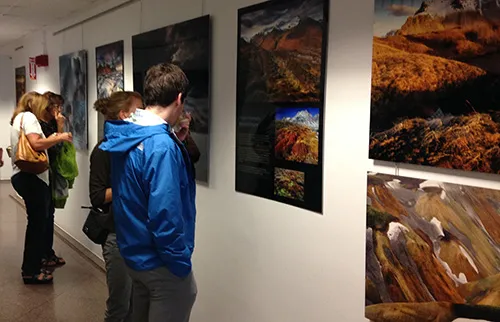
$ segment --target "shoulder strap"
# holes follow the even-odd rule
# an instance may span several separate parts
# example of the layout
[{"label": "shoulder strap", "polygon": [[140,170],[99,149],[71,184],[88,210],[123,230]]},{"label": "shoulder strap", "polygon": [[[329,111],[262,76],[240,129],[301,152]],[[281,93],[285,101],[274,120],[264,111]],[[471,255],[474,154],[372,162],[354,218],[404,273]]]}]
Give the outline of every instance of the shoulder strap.
[{"label": "shoulder strap", "polygon": [[23,112],[22,115],[20,122],[20,132],[21,130],[24,131],[23,125],[23,121],[25,112]]}]

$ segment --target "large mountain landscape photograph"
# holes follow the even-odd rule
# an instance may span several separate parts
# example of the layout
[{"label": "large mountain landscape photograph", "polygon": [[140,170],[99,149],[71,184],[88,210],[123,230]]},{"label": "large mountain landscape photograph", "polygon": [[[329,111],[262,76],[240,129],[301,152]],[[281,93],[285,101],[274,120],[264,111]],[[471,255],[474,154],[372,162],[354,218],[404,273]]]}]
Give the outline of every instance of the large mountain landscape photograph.
[{"label": "large mountain landscape photograph", "polygon": [[324,35],[326,26],[325,19],[325,0],[289,0],[287,1],[269,1],[264,8],[240,14],[239,19],[240,24],[238,70],[238,99],[241,103],[276,102],[320,102],[322,93],[322,64]]},{"label": "large mountain landscape photograph", "polygon": [[275,157],[280,160],[317,165],[319,160],[319,136],[320,114],[319,108],[279,108],[276,113],[275,132]]},{"label": "large mountain landscape photograph", "polygon": [[392,1],[376,0],[373,46],[370,140],[370,159],[500,174],[500,0],[430,0],[422,1],[410,0]]},{"label": "large mountain landscape photograph", "polygon": [[428,180],[373,173],[369,173],[367,191],[365,310],[366,319],[376,322],[411,322],[432,321],[443,322],[476,320],[485,321],[500,321],[500,191]]}]

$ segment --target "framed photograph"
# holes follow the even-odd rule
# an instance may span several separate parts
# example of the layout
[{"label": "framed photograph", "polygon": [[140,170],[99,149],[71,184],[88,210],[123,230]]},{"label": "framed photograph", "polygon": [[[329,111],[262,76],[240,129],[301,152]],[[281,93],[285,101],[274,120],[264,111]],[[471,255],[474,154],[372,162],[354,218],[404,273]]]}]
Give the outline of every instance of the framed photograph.
[{"label": "framed photograph", "polygon": [[185,103],[185,111],[191,114],[192,119],[190,127],[191,137],[200,152],[200,158],[195,164],[197,181],[208,184],[209,170],[210,96],[211,84],[210,70],[211,58],[210,16],[206,15],[202,17],[161,28],[132,36],[134,86],[134,90],[142,94],[144,78],[148,69],[154,65],[167,62],[178,65],[186,74],[190,83],[190,88]]},{"label": "framed photograph", "polygon": [[88,150],[88,100],[87,52],[85,49],[80,51],[64,55],[59,57],[60,87],[60,94],[64,97],[65,101],[63,108],[63,113],[68,121],[68,129],[73,135],[73,142],[77,150]]},{"label": "framed photograph", "polygon": [[366,244],[365,317],[371,321],[392,321],[396,322],[419,321],[497,321],[500,304],[497,296],[500,282],[500,218],[498,214],[500,203],[500,191],[437,181],[373,173],[368,173],[367,196]]},{"label": "framed photograph", "polygon": [[97,98],[105,98],[110,96],[114,92],[124,90],[124,41],[120,41],[102,46],[96,48],[96,64],[97,86]]},{"label": "framed photograph", "polygon": [[317,212],[322,213],[322,197],[323,181],[322,153],[325,73],[328,32],[328,17],[329,3],[325,0],[292,0],[288,1],[270,1],[238,10],[237,108],[236,169],[236,191],[274,200]]},{"label": "framed photograph", "polygon": [[15,69],[15,81],[16,87],[15,85],[16,93],[16,104],[18,103],[20,98],[26,93],[26,66],[22,66]]},{"label": "framed photograph", "polygon": [[[124,90],[124,40],[101,46],[96,48],[96,67],[97,89],[97,99],[109,97],[114,92]],[[102,140],[104,136],[104,129],[105,117],[100,113],[98,113],[98,140]]]},{"label": "framed photograph", "polygon": [[487,173],[500,173],[500,70],[498,61],[500,45],[500,1],[413,1],[407,0],[395,2],[376,0],[374,21],[370,137],[369,154],[371,159]]}]

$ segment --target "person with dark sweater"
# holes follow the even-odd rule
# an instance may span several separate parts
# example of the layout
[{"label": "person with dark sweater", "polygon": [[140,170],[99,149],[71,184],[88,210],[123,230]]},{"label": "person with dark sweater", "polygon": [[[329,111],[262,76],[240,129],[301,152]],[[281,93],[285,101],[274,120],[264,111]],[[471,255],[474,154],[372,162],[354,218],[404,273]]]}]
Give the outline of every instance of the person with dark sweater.
[{"label": "person with dark sweater", "polygon": [[[49,137],[53,135],[63,133],[66,119],[61,112],[61,109],[64,103],[64,100],[62,96],[51,92],[46,92],[42,95],[49,101],[49,106],[47,107],[39,120],[40,125],[45,136]],[[51,194],[50,202],[49,215],[47,219],[46,232],[46,238],[44,241],[44,256],[42,260],[42,265],[47,268],[53,268],[67,264],[62,257],[57,256],[53,248],[54,236],[54,226],[55,208],[54,201]],[[54,166],[57,156],[60,152],[63,143],[58,143],[47,150],[50,167],[49,172],[50,192],[53,188],[54,176]]]},{"label": "person with dark sweater", "polygon": [[[102,142],[101,140],[94,148],[91,154],[90,163],[89,195],[93,207],[100,208],[103,212],[108,214],[104,229],[108,231],[107,241],[102,246],[105,263],[109,296],[108,296],[105,322],[116,321],[131,321],[131,304],[132,282],[128,274],[124,260],[121,255],[117,243],[114,214],[112,205],[111,170],[111,154],[100,149]],[[100,99],[95,102],[94,109],[103,114],[106,120],[124,120],[131,116],[137,109],[142,107],[142,97],[136,92],[115,92],[108,98]],[[187,114],[188,121],[178,125],[178,135],[183,141],[193,164],[199,161],[200,152],[195,142],[189,134],[189,125],[192,118]]]},{"label": "person with dark sweater", "polygon": [[[101,140],[94,148],[91,154],[90,161],[89,196],[93,207],[100,208],[103,212],[108,214],[107,220],[104,228],[109,232],[106,241],[102,246],[106,269],[106,276],[108,291],[107,308],[105,314],[105,322],[131,322],[131,316],[132,281],[128,274],[126,266],[118,248],[115,230],[114,216],[112,204],[111,173],[111,165],[109,153],[102,151],[99,147],[102,142]],[[132,92],[115,92],[108,98],[103,98],[96,101],[94,105],[94,109],[103,114],[106,120],[118,120],[125,119],[131,115],[136,109],[142,107],[142,98],[138,93]]]}]

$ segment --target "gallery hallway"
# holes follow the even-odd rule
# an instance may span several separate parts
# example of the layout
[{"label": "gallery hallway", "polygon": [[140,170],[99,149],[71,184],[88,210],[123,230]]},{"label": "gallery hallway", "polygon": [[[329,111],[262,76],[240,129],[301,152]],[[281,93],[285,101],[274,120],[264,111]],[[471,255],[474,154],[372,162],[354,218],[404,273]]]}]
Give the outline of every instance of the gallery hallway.
[{"label": "gallery hallway", "polygon": [[104,273],[57,237],[55,237],[55,250],[67,261],[66,265],[54,272],[54,285],[27,286],[23,284],[20,274],[26,219],[24,209],[8,195],[14,194],[9,182],[1,182],[0,187],[0,257],[1,261],[0,270],[0,322],[34,322],[38,321],[51,322],[82,322],[103,321],[106,297],[107,293]]}]

